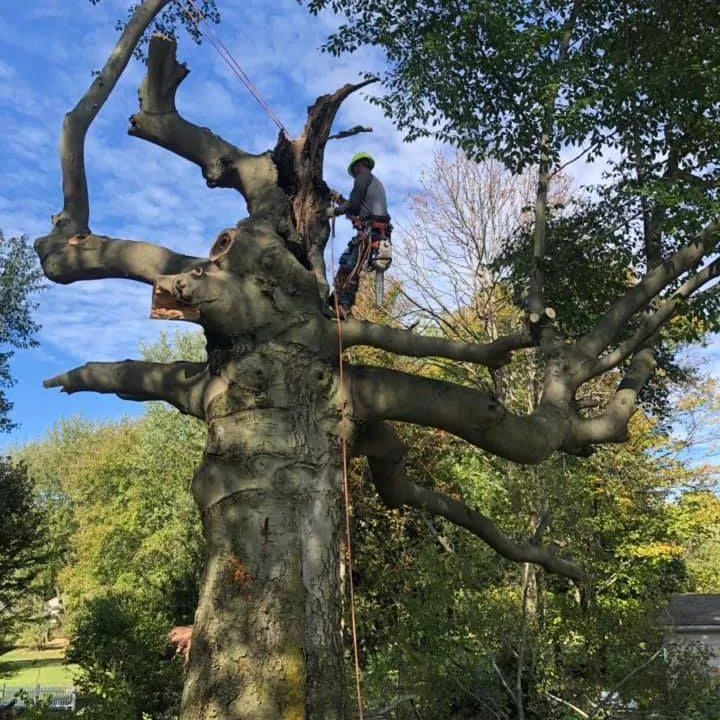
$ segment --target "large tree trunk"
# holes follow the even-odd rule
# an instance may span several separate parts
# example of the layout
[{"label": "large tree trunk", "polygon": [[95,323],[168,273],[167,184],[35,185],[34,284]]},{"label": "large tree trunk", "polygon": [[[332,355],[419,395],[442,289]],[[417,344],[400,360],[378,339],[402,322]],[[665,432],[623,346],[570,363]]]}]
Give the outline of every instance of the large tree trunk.
[{"label": "large tree trunk", "polygon": [[208,405],[209,435],[207,452],[193,483],[194,494],[202,512],[207,543],[207,563],[195,622],[181,720],[220,718],[224,720],[342,720],[345,716],[345,693],[340,618],[339,552],[342,534],[342,480],[338,435],[339,428],[333,368],[299,348],[272,344],[225,363],[220,375],[230,382]]}]

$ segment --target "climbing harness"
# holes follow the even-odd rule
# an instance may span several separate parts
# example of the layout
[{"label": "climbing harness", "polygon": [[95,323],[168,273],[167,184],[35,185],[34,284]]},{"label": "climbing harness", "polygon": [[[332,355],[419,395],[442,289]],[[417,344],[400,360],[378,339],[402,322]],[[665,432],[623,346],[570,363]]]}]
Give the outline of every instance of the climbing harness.
[{"label": "climbing harness", "polygon": [[357,263],[345,277],[342,286],[335,288],[335,295],[339,296],[352,282],[356,281],[363,272],[375,272],[375,299],[376,305],[381,306],[384,299],[384,273],[390,266],[392,262],[392,245],[391,238],[392,226],[387,220],[365,219],[355,216],[349,217],[356,234],[355,241],[358,245]]}]

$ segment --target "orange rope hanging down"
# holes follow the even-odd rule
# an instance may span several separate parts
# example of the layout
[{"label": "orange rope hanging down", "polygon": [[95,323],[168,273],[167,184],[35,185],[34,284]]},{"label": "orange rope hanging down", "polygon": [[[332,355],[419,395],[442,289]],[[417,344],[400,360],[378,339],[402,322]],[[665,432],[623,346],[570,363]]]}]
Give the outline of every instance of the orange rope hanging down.
[{"label": "orange rope hanging down", "polygon": [[[359,720],[363,720],[363,706],[361,686],[361,677],[355,605],[354,586],[352,571],[353,565],[351,539],[350,496],[347,442],[345,435],[341,433],[341,443],[345,520],[345,542],[347,558],[349,585],[351,625],[354,658],[355,680]],[[342,320],[339,303],[339,296],[340,288],[335,287],[333,294],[337,325],[338,329],[339,377],[341,392],[345,392],[344,375]],[[331,221],[331,262],[333,269],[335,266],[334,240],[335,236],[335,216]]]}]

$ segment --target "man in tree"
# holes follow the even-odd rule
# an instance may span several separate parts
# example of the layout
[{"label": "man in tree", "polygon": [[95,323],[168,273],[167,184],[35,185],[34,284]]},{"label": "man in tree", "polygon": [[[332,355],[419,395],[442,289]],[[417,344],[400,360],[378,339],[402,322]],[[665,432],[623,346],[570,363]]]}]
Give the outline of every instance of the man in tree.
[{"label": "man in tree", "polygon": [[340,201],[338,205],[329,207],[326,211],[328,219],[344,214],[350,218],[358,232],[349,243],[339,260],[339,268],[334,281],[334,292],[339,301],[338,309],[343,319],[349,317],[354,304],[359,284],[359,277],[364,265],[374,270],[382,239],[389,237],[389,217],[385,190],[381,181],[372,173],[375,163],[374,159],[368,152],[360,152],[352,157],[347,172],[355,179],[349,200],[343,200],[340,196],[336,196]]},{"label": "man in tree", "polygon": [[[176,42],[164,31],[162,11],[178,10],[170,0],[148,0],[135,6],[115,48],[78,103],[64,118],[61,151],[64,204],[49,233],[35,242],[46,276],[60,284],[119,277],[152,286],[153,316],[188,320],[202,325],[207,343],[207,362],[91,362],[45,381],[47,387],[115,394],[134,401],[163,400],[207,423],[207,445],[190,487],[204,523],[206,566],[195,622],[181,712],[181,720],[344,720],[349,714],[342,678],[344,662],[340,626],[340,540],[343,530],[342,493],[346,453],[367,458],[378,495],[389,508],[416,507],[466,528],[510,560],[537,564],[578,584],[587,581],[583,568],[560,550],[551,523],[541,522],[531,537],[513,538],[462,499],[416,483],[406,471],[406,448],[391,422],[412,423],[452,433],[487,453],[526,465],[540,464],[557,452],[583,456],[602,443],[624,442],[639,393],[654,374],[656,341],[674,317],[686,313],[689,301],[710,299],[720,270],[720,220],[701,205],[693,225],[664,249],[663,262],[633,276],[612,301],[601,303],[588,327],[567,336],[558,322],[553,287],[546,283],[549,220],[548,189],[556,145],[575,136],[554,133],[554,116],[577,117],[562,104],[570,99],[552,73],[544,74],[538,127],[523,127],[533,140],[529,149],[505,133],[506,118],[486,132],[508,139],[520,165],[537,158],[539,167],[525,320],[512,332],[489,342],[464,342],[351,319],[342,325],[342,347],[367,346],[411,357],[435,357],[483,366],[490,372],[508,363],[513,352],[531,347],[542,358],[539,401],[530,408],[512,408],[481,385],[465,386],[425,374],[343,362],[338,353],[340,327],[322,315],[329,293],[323,257],[330,230],[323,215],[330,193],[322,178],[324,150],[340,103],[366,83],[347,85],[317,99],[295,140],[282,133],[271,151],[254,155],[181,116],[174,98],[189,69],[176,60]],[[90,230],[90,207],[84,159],[85,135],[146,32],[156,20],[138,112],[131,117],[130,135],[163,147],[198,165],[209,186],[234,188],[247,202],[248,216],[220,233],[205,257],[190,257],[153,243],[104,236]],[[549,44],[557,77],[585,77],[585,67],[565,71],[577,38],[594,40],[598,33],[577,35],[572,7],[556,32],[533,31],[533,39]],[[593,402],[592,392],[601,377],[620,381],[601,403]],[[605,16],[594,4],[585,19],[604,28]],[[525,29],[527,12],[522,9],[517,20],[497,27]],[[516,112],[525,112],[512,91],[506,94]],[[592,46],[586,57],[613,60]],[[536,76],[522,73],[518,82],[529,85]],[[681,119],[697,120],[694,109]]]}]

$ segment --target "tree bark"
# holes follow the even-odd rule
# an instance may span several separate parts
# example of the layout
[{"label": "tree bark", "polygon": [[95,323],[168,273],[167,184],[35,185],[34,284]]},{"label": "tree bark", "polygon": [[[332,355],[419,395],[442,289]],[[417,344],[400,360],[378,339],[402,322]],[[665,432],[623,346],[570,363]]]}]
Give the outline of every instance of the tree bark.
[{"label": "tree bark", "polygon": [[339,447],[339,388],[334,367],[295,347],[272,343],[237,359],[223,373],[228,387],[207,404],[209,434],[205,457],[193,480],[193,493],[202,514],[207,547],[206,567],[194,628],[181,714],[182,720],[221,718],[225,720],[344,720],[346,714],[340,615],[339,555],[342,532],[342,479]]}]

